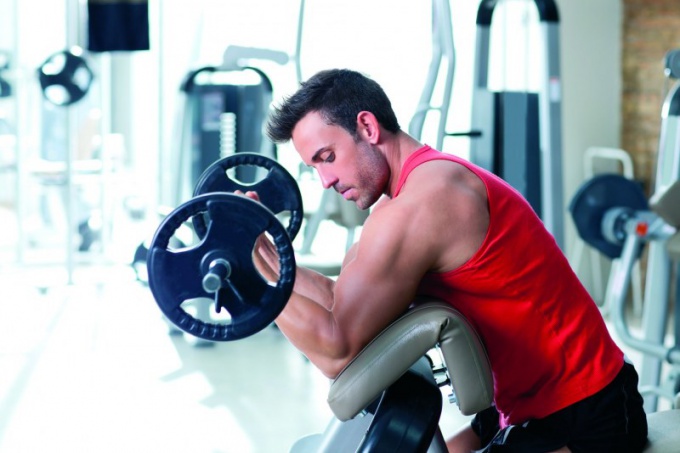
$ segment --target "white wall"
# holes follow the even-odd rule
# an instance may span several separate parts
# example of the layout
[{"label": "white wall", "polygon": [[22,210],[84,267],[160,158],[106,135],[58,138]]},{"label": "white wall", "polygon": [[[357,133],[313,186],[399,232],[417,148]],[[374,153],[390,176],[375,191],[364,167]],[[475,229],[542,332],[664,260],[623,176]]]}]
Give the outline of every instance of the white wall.
[{"label": "white wall", "polygon": [[[621,57],[622,9],[621,0],[558,0],[561,18],[561,70],[563,77],[563,149],[565,208],[584,179],[583,162],[584,151],[591,146],[603,146],[620,147],[621,113]],[[577,238],[571,217],[567,215],[567,254],[572,251]],[[586,285],[590,285],[590,273],[585,262],[578,273]]]}]

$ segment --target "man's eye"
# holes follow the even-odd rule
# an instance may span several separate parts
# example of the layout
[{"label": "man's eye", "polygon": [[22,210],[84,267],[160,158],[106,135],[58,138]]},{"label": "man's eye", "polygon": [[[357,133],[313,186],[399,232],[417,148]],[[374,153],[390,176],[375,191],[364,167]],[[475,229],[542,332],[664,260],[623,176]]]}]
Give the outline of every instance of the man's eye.
[{"label": "man's eye", "polygon": [[330,153],[325,157],[324,162],[326,163],[330,163],[334,161],[335,160],[335,156],[334,153]]}]

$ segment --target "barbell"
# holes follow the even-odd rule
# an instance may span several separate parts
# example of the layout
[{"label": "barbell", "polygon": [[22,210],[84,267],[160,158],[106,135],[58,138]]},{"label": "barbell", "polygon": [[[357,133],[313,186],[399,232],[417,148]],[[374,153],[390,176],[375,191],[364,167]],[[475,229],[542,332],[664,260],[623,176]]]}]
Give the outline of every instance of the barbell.
[{"label": "barbell", "polygon": [[[299,229],[302,219],[302,201],[298,186],[293,177],[278,163],[261,155],[239,153],[218,161],[207,168],[199,179],[194,192],[195,196],[172,211],[159,225],[150,244],[147,259],[149,286],[156,302],[166,317],[179,328],[199,338],[216,341],[228,341],[240,339],[257,333],[273,322],[283,309],[292,292],[296,268],[292,239]],[[253,253],[259,237],[266,234],[275,245],[279,258],[279,276],[277,281],[268,281],[257,269],[253,260]],[[185,309],[185,302],[203,298],[213,299],[216,314],[226,311],[226,316],[218,320],[197,319]],[[261,181],[248,185],[236,181],[226,172],[239,165],[253,165],[267,169],[268,173]],[[199,242],[180,248],[173,248],[171,240],[178,229],[187,222],[193,225]],[[261,203],[232,192],[236,190],[255,190],[260,197]],[[287,229],[276,216],[283,211],[291,212]]]},{"label": "barbell", "polygon": [[[256,191],[259,196],[260,202],[275,214],[280,216],[289,215],[287,230],[291,239],[295,238],[300,229],[303,218],[303,208],[302,197],[295,178],[278,162],[261,154],[240,152],[219,160],[210,165],[202,174],[195,185],[194,196],[215,192]],[[254,183],[246,183],[239,181],[231,176],[229,171],[240,166],[254,166],[268,171],[265,177]],[[194,228],[200,237],[206,229],[205,222],[198,216],[193,221]]]}]

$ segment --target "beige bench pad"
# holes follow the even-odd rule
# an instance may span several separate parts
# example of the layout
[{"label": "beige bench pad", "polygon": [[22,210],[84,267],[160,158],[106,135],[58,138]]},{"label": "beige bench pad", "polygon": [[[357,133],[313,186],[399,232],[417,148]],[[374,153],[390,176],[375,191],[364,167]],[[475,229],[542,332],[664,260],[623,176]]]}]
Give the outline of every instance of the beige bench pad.
[{"label": "beige bench pad", "polygon": [[328,396],[329,406],[339,420],[349,420],[358,414],[399,378],[419,359],[438,344],[448,371],[461,413],[468,415],[476,413],[490,406],[493,400],[493,383],[490,365],[481,341],[465,318],[448,304],[432,299],[423,299],[382,332],[357,355],[333,381]]},{"label": "beige bench pad", "polygon": [[649,429],[648,438],[651,444],[643,451],[646,453],[676,453],[680,452],[680,409],[663,411],[651,413],[647,416]]}]

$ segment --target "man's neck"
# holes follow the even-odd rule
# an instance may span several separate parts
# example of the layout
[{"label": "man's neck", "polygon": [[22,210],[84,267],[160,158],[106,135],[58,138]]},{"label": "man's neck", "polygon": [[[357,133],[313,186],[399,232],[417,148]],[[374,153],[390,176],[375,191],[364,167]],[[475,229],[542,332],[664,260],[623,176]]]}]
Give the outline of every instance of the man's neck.
[{"label": "man's neck", "polygon": [[393,141],[388,144],[385,151],[385,156],[390,167],[390,177],[385,194],[391,198],[397,187],[404,163],[410,156],[424,145],[408,134],[402,131],[395,136]]}]

